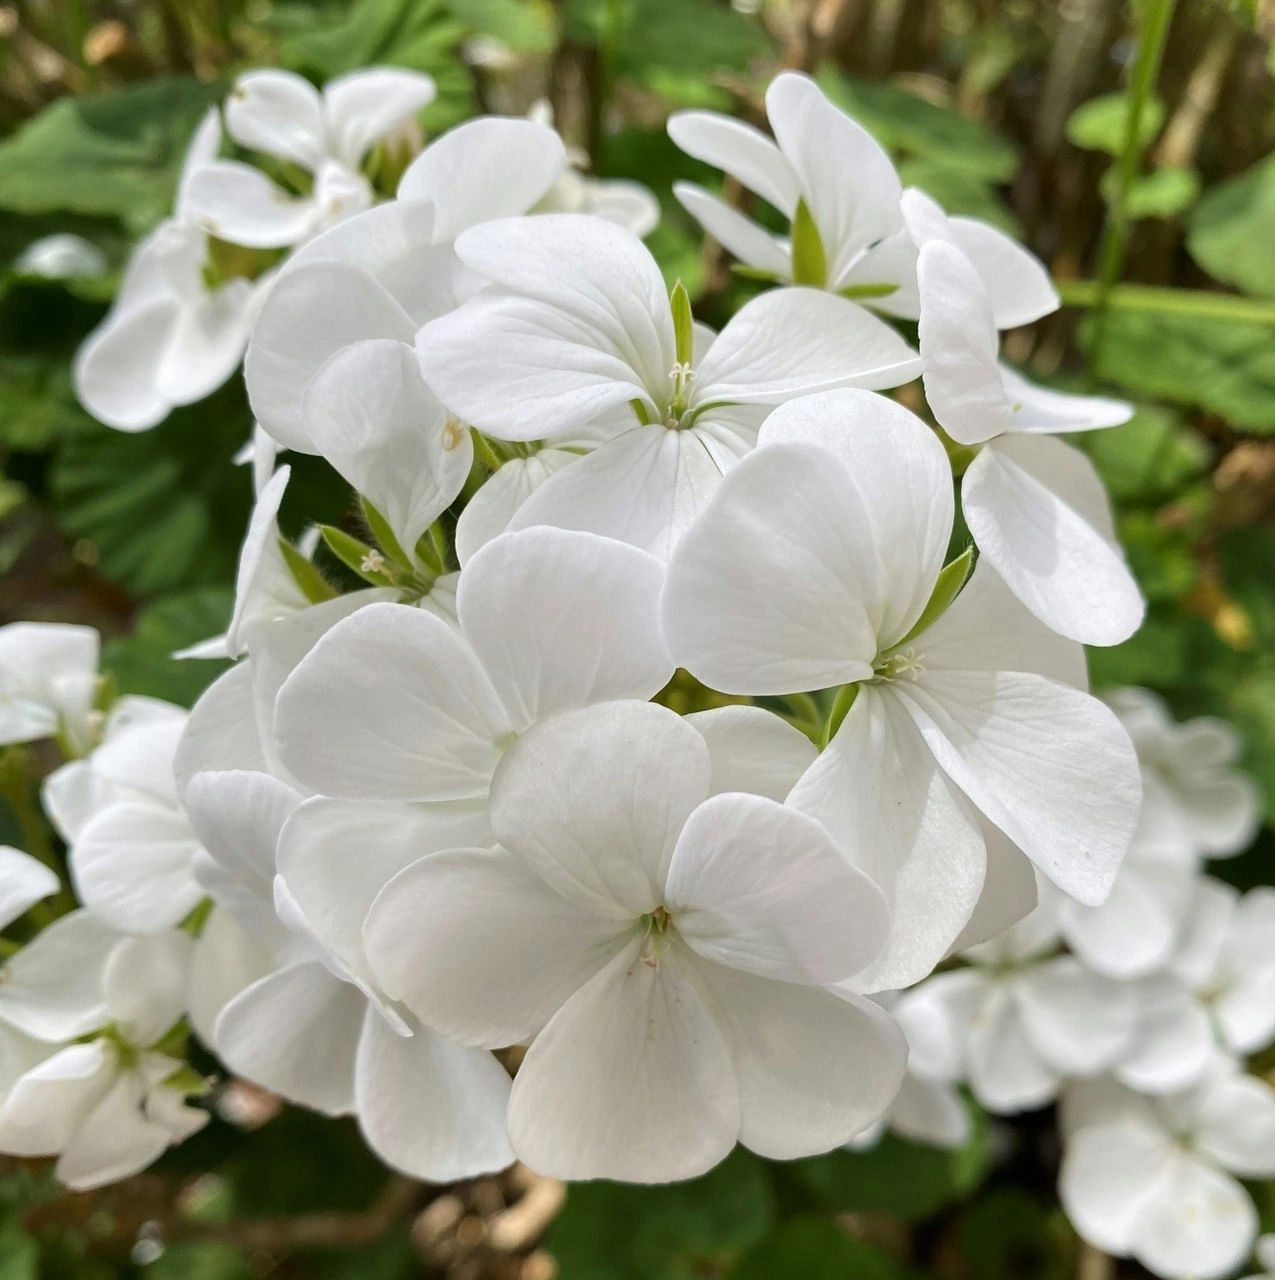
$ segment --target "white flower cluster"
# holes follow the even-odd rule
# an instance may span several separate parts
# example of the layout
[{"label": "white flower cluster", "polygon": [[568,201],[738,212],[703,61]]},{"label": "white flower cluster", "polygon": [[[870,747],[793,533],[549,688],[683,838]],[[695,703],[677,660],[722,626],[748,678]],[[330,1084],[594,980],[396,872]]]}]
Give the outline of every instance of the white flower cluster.
[{"label": "white flower cluster", "polygon": [[[140,1167],[203,1118],[181,1101],[197,1083],[172,1055],[188,1024],[229,1069],[299,1104],[357,1121],[387,1164],[441,1182],[524,1162],[551,1177],[668,1181],[707,1171],[738,1143],[777,1159],[871,1144],[887,1125],[916,1140],[959,1146],[970,1122],[957,1085],[1002,1115],[1066,1098],[1064,1202],[1082,1235],[1168,1275],[1221,1276],[1253,1243],[1253,1208],[1232,1175],[1275,1174],[1275,1095],[1241,1065],[1275,1035],[1275,890],[1239,895],[1200,874],[1203,861],[1244,847],[1257,817],[1229,729],[1211,720],[1176,726],[1150,694],[1089,695],[1082,644],[1116,644],[1137,629],[1143,609],[1095,469],[1061,434],[1124,422],[1128,405],[1040,389],[998,362],[998,334],[1058,305],[1042,266],[1001,233],[902,188],[887,155],[803,75],[779,75],[766,96],[775,141],[739,121],[695,111],[669,121],[675,142],[740,180],[789,222],[777,236],[691,185],[676,196],[767,287],[712,333],[635,235],[652,223],[643,190],[589,188],[546,123],[488,116],[443,134],[405,167],[394,198],[378,204],[360,162],[429,98],[422,78],[377,70],[315,90],[277,71],[244,76],[223,113],[233,140],[314,175],[309,195],[287,194],[255,168],[213,158],[217,119],[205,123],[169,235],[197,245],[186,290],[142,297],[158,241],[141,246],[116,309],[80,359],[87,403],[120,426],[143,426],[226,377],[246,339],[258,492],[227,634],[196,649],[237,659],[189,713],[132,698],[101,707],[91,632],[21,625],[0,631],[4,740],[57,734],[69,759],[44,785],[84,909],[58,919],[8,961],[0,994],[5,1050],[0,1150],[60,1154],[63,1179],[88,1186]],[[322,455],[359,497],[362,537],[327,526],[292,545],[276,524],[289,473],[277,449]],[[210,240],[255,249],[304,245],[258,280],[209,281]],[[9,915],[54,887],[46,870],[24,863]],[[882,392],[920,377],[935,426]],[[184,343],[233,330],[214,360]]]}]

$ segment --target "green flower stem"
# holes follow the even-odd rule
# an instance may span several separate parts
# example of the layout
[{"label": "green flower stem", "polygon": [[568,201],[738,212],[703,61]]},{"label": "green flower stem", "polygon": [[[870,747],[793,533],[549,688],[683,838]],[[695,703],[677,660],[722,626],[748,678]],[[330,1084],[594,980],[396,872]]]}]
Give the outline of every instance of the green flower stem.
[{"label": "green flower stem", "polygon": [[[1112,310],[1184,315],[1275,326],[1275,302],[1223,293],[1131,284],[1113,286],[1106,294],[1107,306]],[[1090,280],[1055,280],[1055,285],[1064,304],[1084,308],[1097,307],[1102,291],[1101,282]]]},{"label": "green flower stem", "polygon": [[1142,155],[1140,140],[1143,114],[1157,81],[1176,0],[1144,0],[1142,26],[1131,80],[1129,106],[1121,152],[1117,160],[1115,192],[1108,209],[1100,244],[1098,293],[1094,305],[1093,333],[1089,354],[1090,370],[1098,368],[1112,293],[1123,271],[1131,220],[1128,209],[1129,197],[1138,176]]}]

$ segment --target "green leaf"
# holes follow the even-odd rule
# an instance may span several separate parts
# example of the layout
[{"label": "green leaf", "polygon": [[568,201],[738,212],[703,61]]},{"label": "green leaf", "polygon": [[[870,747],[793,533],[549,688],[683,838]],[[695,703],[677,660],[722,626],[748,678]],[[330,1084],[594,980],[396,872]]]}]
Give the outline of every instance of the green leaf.
[{"label": "green leaf", "polygon": [[[1135,180],[1128,194],[1126,206],[1129,217],[1135,220],[1146,218],[1171,218],[1183,212],[1195,202],[1200,192],[1200,178],[1194,169],[1180,167],[1166,166]],[[1117,174],[1114,165],[1103,176],[1100,182],[1101,195],[1110,203],[1115,198]]]},{"label": "green leaf", "polygon": [[[1066,137],[1080,149],[1099,151],[1114,157],[1121,153],[1128,124],[1130,101],[1128,94],[1117,92],[1094,97],[1074,110],[1066,123]],[[1144,150],[1155,139],[1164,123],[1165,113],[1164,104],[1153,96],[1145,102],[1139,120],[1138,150]]]},{"label": "green leaf", "polygon": [[951,214],[984,219],[1018,238],[1022,235],[1020,225],[1006,202],[997,191],[993,181],[966,170],[946,157],[918,157],[900,161],[898,168],[901,181],[905,186],[918,188],[926,192]]},{"label": "green leaf", "polygon": [[251,427],[241,387],[233,383],[201,404],[176,411],[155,430],[134,434],[120,433],[95,424],[61,442],[50,468],[49,479],[52,512],[61,529],[77,543],[76,554],[125,590],[144,597],[168,593],[188,586],[231,581],[251,505],[250,483],[246,470],[231,465],[231,461]]},{"label": "green leaf", "polygon": [[118,217],[136,232],[147,229],[169,213],[187,144],[203,112],[220,96],[220,86],[201,83],[193,77],[166,77],[99,94],[59,98],[0,146],[0,207],[24,214],[61,212]]},{"label": "green leaf", "polygon": [[556,21],[552,4],[544,0],[448,0],[452,14],[474,34],[490,37],[512,51],[524,54],[544,54],[552,52],[556,41]]},{"label": "green leaf", "polygon": [[39,1280],[40,1274],[39,1246],[35,1237],[24,1231],[16,1217],[6,1217],[0,1225],[0,1280]]},{"label": "green leaf", "polygon": [[1087,650],[1087,658],[1092,686],[1097,689],[1127,685],[1174,686],[1185,681],[1189,667],[1187,630],[1178,609],[1167,605],[1152,605],[1140,629],[1128,640],[1114,647],[1100,647]]},{"label": "green leaf", "polygon": [[795,1161],[787,1167],[829,1209],[839,1212],[882,1213],[909,1221],[925,1218],[945,1205],[969,1194],[983,1179],[989,1166],[990,1153],[985,1124],[981,1125],[966,1148],[951,1152],[907,1142],[888,1132],[876,1148],[866,1152],[839,1150],[817,1157]]},{"label": "green leaf", "polygon": [[1209,464],[1210,450],[1206,441],[1195,431],[1182,423],[1181,415],[1167,409],[1141,405],[1129,422],[1111,429],[1080,434],[1072,438],[1089,454],[1114,500],[1120,503],[1159,503],[1176,496],[1186,485],[1204,474]]},{"label": "green leaf", "polygon": [[1239,429],[1260,433],[1275,432],[1275,345],[1269,328],[1251,323],[1200,316],[1114,310],[1109,316],[1097,373],[1138,396],[1195,406],[1219,415]]},{"label": "green leaf", "polygon": [[799,198],[792,222],[791,235],[792,276],[794,285],[805,285],[821,289],[827,284],[828,269],[825,251],[818,228],[804,199]]},{"label": "green leaf", "polygon": [[544,1246],[558,1261],[558,1280],[694,1280],[702,1275],[719,1274],[736,1255],[759,1240],[769,1229],[775,1213],[765,1167],[756,1157],[739,1148],[727,1160],[702,1178],[678,1185],[644,1187],[602,1182],[577,1183],[569,1187],[565,1209],[546,1234]]},{"label": "green leaf", "polygon": [[79,405],[73,390],[67,361],[42,354],[21,354],[0,351],[0,440],[6,448],[21,452],[34,452],[46,449],[58,438],[90,426],[91,420]]},{"label": "green leaf", "polygon": [[422,116],[429,131],[438,133],[473,114],[473,84],[459,51],[467,30],[452,14],[444,0],[356,0],[352,5],[335,7],[317,21],[312,7],[299,5],[284,13],[280,55],[283,64],[321,81],[368,66],[391,65],[426,72],[435,78],[439,95]]},{"label": "green leaf", "polygon": [[1189,218],[1187,246],[1195,261],[1216,279],[1248,293],[1275,298],[1275,255],[1270,252],[1275,239],[1275,156],[1269,157],[1237,176],[1210,188]]},{"label": "green leaf", "polygon": [[727,1273],[726,1280],[877,1280],[893,1280],[901,1274],[892,1257],[879,1247],[852,1236],[835,1223],[817,1217],[798,1217],[785,1222],[755,1246]]},{"label": "green leaf", "polygon": [[1048,1213],[1039,1201],[1018,1188],[1004,1188],[992,1192],[970,1207],[960,1227],[960,1254],[969,1266],[969,1272],[983,1280],[1014,1280],[1029,1275],[1034,1280],[1071,1280],[1073,1265],[1067,1245],[1068,1231],[1064,1223]]},{"label": "green leaf", "polygon": [[228,662],[204,659],[172,659],[171,653],[225,632],[233,607],[233,592],[227,587],[206,587],[163,598],[138,613],[131,636],[109,638],[103,646],[102,669],[111,672],[120,693],[142,694],[189,706],[211,682],[229,666]]}]

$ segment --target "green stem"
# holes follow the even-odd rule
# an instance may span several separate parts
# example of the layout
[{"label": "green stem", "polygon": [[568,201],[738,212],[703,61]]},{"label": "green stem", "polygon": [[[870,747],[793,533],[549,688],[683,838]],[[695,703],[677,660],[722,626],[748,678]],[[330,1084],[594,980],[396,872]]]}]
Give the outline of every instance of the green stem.
[{"label": "green stem", "polygon": [[1108,209],[1099,249],[1099,278],[1089,358],[1091,372],[1098,367],[1105,334],[1111,295],[1123,272],[1130,225],[1128,199],[1139,172],[1142,152],[1140,141],[1143,114],[1157,81],[1176,0],[1144,0],[1144,15],[1130,87],[1130,99],[1122,148],[1117,163],[1115,192]]},{"label": "green stem", "polygon": [[[1131,284],[1115,285],[1106,295],[1107,304],[1111,310],[1185,315],[1275,326],[1275,302],[1223,293]],[[1101,291],[1100,282],[1089,280],[1056,280],[1055,285],[1064,304],[1081,307],[1097,307]]]}]

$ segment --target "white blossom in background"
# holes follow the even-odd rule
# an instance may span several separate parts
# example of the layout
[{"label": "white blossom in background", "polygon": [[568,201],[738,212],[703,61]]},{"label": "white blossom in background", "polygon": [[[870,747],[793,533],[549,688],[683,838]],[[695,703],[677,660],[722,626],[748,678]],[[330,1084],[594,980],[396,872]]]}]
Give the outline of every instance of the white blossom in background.
[{"label": "white blossom in background", "polygon": [[[766,92],[767,116],[776,140],[738,119],[703,111],[676,112],[668,121],[669,136],[685,153],[720,169],[785,215],[792,226],[788,237],[776,236],[692,182],[674,183],[674,195],[703,228],[744,264],[766,278],[829,290],[889,315],[915,319],[921,311],[916,282],[917,247],[902,214],[903,192],[892,162],[869,133],[829,102],[815,82],[797,72],[777,75]],[[1002,232],[982,220],[947,216],[922,193],[908,193],[923,204],[970,257],[994,300],[997,328],[1009,328],[1029,323],[1058,308],[1058,297],[1041,262]]]},{"label": "white blossom in background", "polygon": [[74,755],[87,751],[96,737],[98,719],[94,707],[99,688],[98,665],[100,643],[97,631],[90,627],[76,625],[17,622],[0,627],[0,746],[61,736]]},{"label": "white blossom in background", "polygon": [[295,73],[274,69],[255,70],[238,77],[223,106],[226,133],[241,147],[299,168],[312,178],[310,193],[294,196],[257,167],[237,161],[211,160],[193,173],[183,196],[188,216],[217,238],[252,248],[281,248],[300,244],[340,221],[371,206],[376,197],[361,168],[371,147],[413,122],[417,114],[435,98],[435,84],[430,76],[387,66],[353,72],[329,81],[321,92]]},{"label": "white blossom in background", "polygon": [[1248,1256],[1257,1233],[1257,1212],[1240,1179],[1275,1177],[1275,1092],[1264,1082],[1221,1063],[1196,1088],[1157,1099],[1145,1098],[1104,1082],[1080,1087],[1066,1108],[1065,1154],[1059,1182],[1063,1206],[1081,1236],[1097,1248],[1119,1257],[1132,1257],[1164,1280],[1216,1280],[1234,1272]]},{"label": "white blossom in background", "polygon": [[1248,1280],[1268,1280],[1275,1275],[1275,1234],[1268,1234],[1260,1237],[1257,1242],[1254,1250],[1257,1261],[1261,1268],[1261,1272],[1245,1278]]},{"label": "white blossom in background", "polygon": [[1176,724],[1164,702],[1148,689],[1122,688],[1105,692],[1103,697],[1121,719],[1137,749],[1144,776],[1144,821],[1158,843],[1180,848],[1186,858],[1225,858],[1243,851],[1252,842],[1260,820],[1260,796],[1251,778],[1236,767],[1243,744],[1233,727],[1216,717],[1196,717]]},{"label": "white blossom in background", "polygon": [[781,1159],[825,1150],[844,1142],[883,1112],[899,1087],[907,1054],[902,1036],[884,1011],[865,1000],[822,989],[865,965],[885,941],[889,922],[881,892],[845,861],[820,825],[771,800],[741,793],[709,795],[712,771],[708,745],[693,727],[665,708],[619,701],[560,715],[529,729],[507,752],[492,783],[491,814],[498,847],[428,855],[400,873],[378,897],[364,930],[371,963],[383,986],[427,1022],[463,1043],[495,1047],[534,1039],[514,1081],[508,1122],[514,1150],[529,1166],[550,1176],[661,1181],[695,1176],[721,1160],[737,1142]]},{"label": "white blossom in background", "polygon": [[209,238],[188,207],[188,193],[198,173],[215,158],[222,135],[217,111],[211,110],[196,131],[184,163],[173,217],[162,222],[135,248],[109,314],[79,349],[73,367],[76,395],[87,410],[105,424],[124,431],[148,431],[176,408],[202,399],[224,383],[242,359],[261,285],[239,275],[222,281],[204,272],[209,259]]},{"label": "white blossom in background", "polygon": [[759,426],[774,406],[807,393],[843,386],[880,388],[908,381],[918,372],[915,354],[885,323],[814,290],[775,290],[747,303],[712,341],[694,330],[684,290],[675,290],[672,303],[655,259],[634,235],[599,219],[561,214],[493,223],[467,232],[455,244],[459,260],[491,286],[421,331],[416,342],[425,380],[446,406],[486,435],[511,441],[555,440],[593,430],[607,437],[582,460],[549,476],[517,513],[510,528],[550,524],[617,537],[665,559],[732,465],[752,449]]},{"label": "white blossom in background", "polygon": [[[17,1047],[26,1060],[19,1075],[7,1081],[0,1106],[0,1152],[20,1156],[57,1156],[56,1177],[72,1189],[89,1189],[127,1177],[151,1164],[164,1150],[190,1136],[208,1121],[208,1112],[186,1105],[186,1096],[202,1091],[202,1083],[181,1060],[165,1051],[164,1036],[177,1024],[185,1009],[186,979],[193,940],[183,932],[171,931],[144,938],[100,937],[105,942],[90,972],[77,974],[76,982],[90,984],[97,996],[96,1019],[48,1037],[41,1050],[29,1039]],[[66,961],[83,966],[89,956],[67,952]],[[0,1048],[14,1048],[0,1026]],[[41,940],[53,936],[56,925],[41,935]]]},{"label": "white blossom in background", "polygon": [[32,856],[10,846],[0,845],[0,930],[6,928],[34,905],[58,891],[60,884],[57,874],[49,867]]},{"label": "white blossom in background", "polygon": [[1106,491],[1092,463],[1078,450],[1054,438],[1059,434],[1119,425],[1132,417],[1132,405],[1099,397],[1069,395],[1036,386],[998,362],[998,338],[992,304],[977,271],[958,246],[936,233],[923,241],[917,267],[922,305],[919,328],[926,399],[939,425],[958,443],[979,449],[961,481],[962,511],[975,543],[1022,602],[1051,629],[1088,644],[1111,645],[1127,639],[1141,623],[1146,606],[1117,541]]},{"label": "white blossom in background", "polygon": [[[661,611],[673,659],[713,689],[764,696],[841,686],[852,703],[827,748],[795,788],[789,802],[826,824],[885,890],[894,910],[894,939],[874,980],[888,990],[927,975],[964,929],[984,888],[988,839],[975,818],[976,809],[1059,886],[1081,902],[1100,903],[1109,891],[1134,828],[1140,795],[1136,758],[1121,725],[1105,706],[1075,686],[1085,683],[1081,647],[1050,633],[1017,602],[983,561],[958,595],[964,568],[940,576],[951,529],[954,498],[946,455],[932,432],[902,406],[865,392],[843,391],[804,398],[777,410],[760,431],[760,447],[728,475],[671,560]],[[1017,893],[1022,877],[996,884],[996,893]]]},{"label": "white blossom in background", "polygon": [[70,233],[59,233],[43,237],[31,243],[13,260],[12,269],[16,273],[48,279],[67,280],[101,278],[107,274],[109,267],[106,257],[98,247],[81,236]]}]

